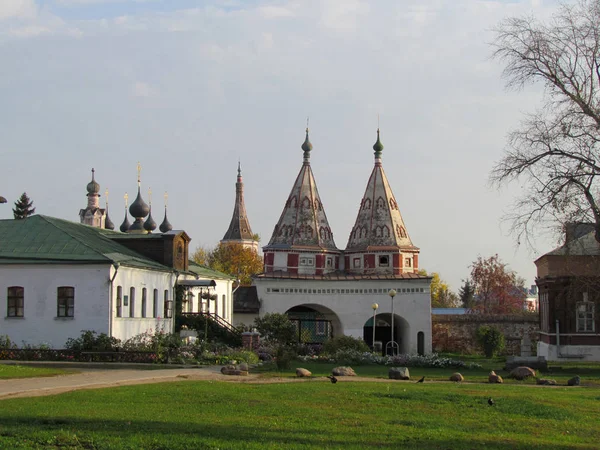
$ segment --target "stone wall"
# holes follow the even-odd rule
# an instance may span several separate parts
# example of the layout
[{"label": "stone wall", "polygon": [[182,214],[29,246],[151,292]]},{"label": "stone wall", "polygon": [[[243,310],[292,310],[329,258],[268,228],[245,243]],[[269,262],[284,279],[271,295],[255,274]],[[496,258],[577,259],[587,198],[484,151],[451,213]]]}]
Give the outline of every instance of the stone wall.
[{"label": "stone wall", "polygon": [[432,315],[432,340],[434,352],[447,352],[469,354],[482,352],[476,340],[476,331],[481,326],[493,326],[499,329],[504,333],[506,346],[501,354],[508,355],[521,355],[521,341],[527,334],[531,343],[531,350],[534,355],[539,337],[539,315],[514,316],[468,314],[466,315]]}]

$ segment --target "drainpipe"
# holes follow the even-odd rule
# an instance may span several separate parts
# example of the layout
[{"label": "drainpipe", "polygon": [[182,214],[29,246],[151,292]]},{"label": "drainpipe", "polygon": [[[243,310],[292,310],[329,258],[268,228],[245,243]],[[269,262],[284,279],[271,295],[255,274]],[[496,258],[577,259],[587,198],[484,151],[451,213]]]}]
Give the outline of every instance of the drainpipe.
[{"label": "drainpipe", "polygon": [[233,290],[232,289],[231,298],[231,304],[230,302],[231,308],[229,320],[230,323],[233,323],[233,309],[234,295],[237,290],[241,287],[241,281],[239,278],[236,280],[237,284],[236,288]]},{"label": "drainpipe", "polygon": [[556,333],[556,341],[557,353],[557,357],[562,357],[560,349],[560,337],[559,320],[557,320],[555,321]]},{"label": "drainpipe", "polygon": [[114,302],[113,298],[114,290],[114,281],[117,275],[118,270],[120,266],[120,263],[116,262],[111,265],[114,267],[115,271],[110,281],[109,307],[109,336],[113,338],[113,306]]}]

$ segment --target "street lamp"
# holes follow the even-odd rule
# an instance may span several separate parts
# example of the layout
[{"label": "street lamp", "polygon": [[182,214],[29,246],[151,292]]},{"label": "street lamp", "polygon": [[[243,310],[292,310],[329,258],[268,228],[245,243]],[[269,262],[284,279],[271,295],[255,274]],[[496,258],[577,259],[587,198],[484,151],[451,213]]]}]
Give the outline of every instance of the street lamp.
[{"label": "street lamp", "polygon": [[391,341],[386,344],[386,353],[387,355],[390,349],[393,356],[399,353],[399,345],[395,342],[394,337],[394,304],[393,300],[397,293],[396,289],[391,289],[388,293],[391,299]]},{"label": "street lamp", "polygon": [[373,338],[372,343],[373,351],[375,351],[375,339],[376,319],[376,312],[379,306],[377,303],[373,303],[372,305],[373,313]]}]

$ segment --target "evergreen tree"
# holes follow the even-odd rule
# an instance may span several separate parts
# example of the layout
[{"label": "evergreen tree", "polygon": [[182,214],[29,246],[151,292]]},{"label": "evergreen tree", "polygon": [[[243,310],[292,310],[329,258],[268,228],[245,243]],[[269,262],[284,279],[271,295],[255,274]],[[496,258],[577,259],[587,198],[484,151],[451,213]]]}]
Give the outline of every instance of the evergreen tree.
[{"label": "evergreen tree", "polygon": [[34,214],[35,212],[35,208],[32,208],[33,202],[27,195],[25,191],[19,199],[19,200],[15,202],[15,208],[13,208],[14,219],[24,219]]},{"label": "evergreen tree", "polygon": [[459,296],[462,307],[471,309],[474,305],[474,290],[472,285],[469,280],[465,280],[459,291]]}]

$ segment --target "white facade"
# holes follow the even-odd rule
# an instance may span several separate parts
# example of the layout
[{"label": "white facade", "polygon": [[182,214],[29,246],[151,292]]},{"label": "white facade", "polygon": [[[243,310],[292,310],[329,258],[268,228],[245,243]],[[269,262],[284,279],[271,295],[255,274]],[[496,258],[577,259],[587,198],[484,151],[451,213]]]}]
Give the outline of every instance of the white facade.
[{"label": "white facade", "polygon": [[[162,329],[166,332],[173,332],[173,318],[164,318],[164,290],[169,291],[169,298],[173,300],[174,273],[136,269],[122,266],[117,269],[109,264],[16,264],[2,266],[0,274],[0,304],[4,311],[4,319],[0,327],[0,335],[8,335],[11,340],[21,346],[25,344],[36,346],[43,343],[53,348],[63,348],[68,338],[78,338],[83,330],[91,330],[125,340],[148,330]],[[8,317],[7,295],[9,287],[19,286],[23,288],[23,317]],[[73,287],[74,307],[72,317],[58,317],[58,287]],[[122,286],[122,292],[128,292],[133,287],[136,293],[133,310],[130,309],[129,297],[127,308],[122,304],[122,318],[117,315],[117,286]],[[158,304],[159,315],[153,319],[151,308],[152,293],[155,288],[160,292]],[[147,291],[146,319],[142,317],[142,291],[145,287]]]},{"label": "white facade", "polygon": [[373,302],[378,304],[377,319],[383,319],[389,322],[392,310],[392,300],[388,293],[392,289],[398,291],[393,301],[395,327],[398,333],[394,340],[400,344],[400,353],[418,353],[418,334],[423,332],[423,352],[430,354],[432,350],[431,333],[430,278],[403,280],[399,279],[323,280],[297,279],[280,279],[264,277],[253,280],[261,303],[260,316],[269,313],[285,313],[292,308],[299,306],[309,307],[321,313],[326,319],[331,321],[334,336],[347,335],[363,339],[365,325],[373,316]]},{"label": "white facade", "polygon": [[[229,323],[233,323],[233,297],[232,290],[233,280],[227,279],[211,278],[217,285],[213,288],[208,289],[205,287],[188,287],[188,298],[184,302],[182,312],[193,313],[206,312],[217,315]],[[204,293],[213,294],[217,298],[201,298]],[[187,276],[187,279],[195,279],[195,277]]]},{"label": "white facade", "polygon": [[558,353],[556,345],[550,345],[540,340],[537,345],[537,353],[538,357],[544,357],[549,361],[574,361],[600,361],[600,346],[594,345],[560,345],[560,356]]}]

